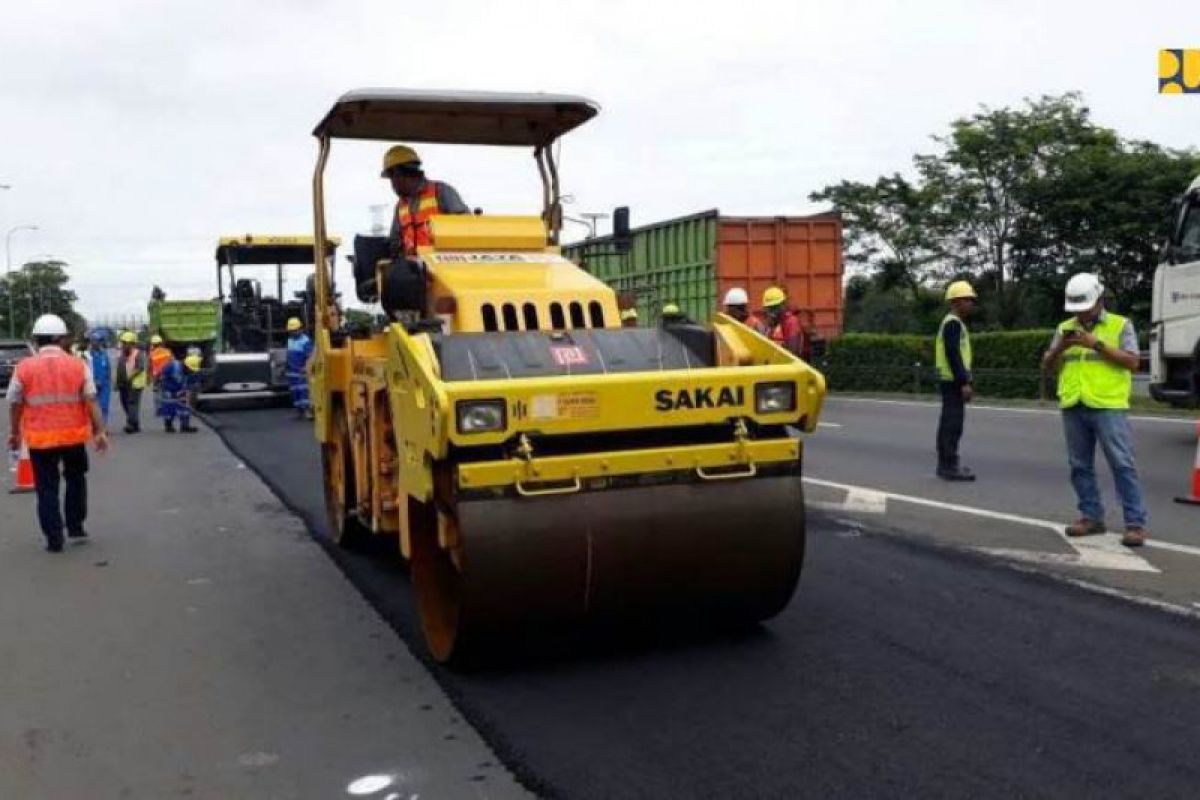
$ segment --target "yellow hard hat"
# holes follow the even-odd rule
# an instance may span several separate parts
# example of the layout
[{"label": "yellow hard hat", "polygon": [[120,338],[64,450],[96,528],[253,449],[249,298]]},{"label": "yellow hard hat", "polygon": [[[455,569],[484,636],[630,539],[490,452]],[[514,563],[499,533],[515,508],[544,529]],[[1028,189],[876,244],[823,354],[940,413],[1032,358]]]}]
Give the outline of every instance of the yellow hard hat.
[{"label": "yellow hard hat", "polygon": [[778,287],[772,286],[765,290],[762,296],[762,304],[764,308],[774,307],[783,304],[787,299],[785,291]]},{"label": "yellow hard hat", "polygon": [[638,314],[637,309],[632,307],[624,309],[620,312],[620,321],[637,320],[638,318]]},{"label": "yellow hard hat", "polygon": [[136,344],[137,340],[137,335],[130,331],[125,331],[120,334],[119,341],[124,344]]},{"label": "yellow hard hat", "polygon": [[665,316],[676,315],[680,315],[681,313],[679,306],[674,303],[668,303],[663,306],[661,313]]},{"label": "yellow hard hat", "polygon": [[969,282],[965,280],[959,280],[951,283],[947,288],[945,296],[946,301],[965,298],[977,299],[977,294]]},{"label": "yellow hard hat", "polygon": [[184,360],[184,364],[190,371],[195,372],[199,371],[202,365],[202,358],[198,355],[189,355]]},{"label": "yellow hard hat", "polygon": [[302,330],[303,325],[300,319],[295,317],[290,317],[287,322],[286,327],[287,332],[294,332]]},{"label": "yellow hard hat", "polygon": [[401,166],[408,166],[412,168],[419,169],[421,165],[421,161],[416,151],[405,145],[395,145],[384,154],[381,177],[385,178],[389,177],[389,172],[394,168]]},{"label": "yellow hard hat", "polygon": [[163,338],[159,335],[156,334],[151,336],[150,343],[152,345],[161,345],[163,342]]}]

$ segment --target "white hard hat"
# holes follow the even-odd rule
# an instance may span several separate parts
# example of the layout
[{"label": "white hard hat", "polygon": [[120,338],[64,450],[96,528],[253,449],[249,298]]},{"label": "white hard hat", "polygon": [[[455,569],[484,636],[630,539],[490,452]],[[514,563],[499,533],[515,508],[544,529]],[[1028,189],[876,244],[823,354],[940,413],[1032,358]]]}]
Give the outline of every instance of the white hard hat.
[{"label": "white hard hat", "polygon": [[724,298],[723,304],[726,306],[737,305],[749,305],[749,300],[748,295],[745,289],[740,287],[735,287],[728,290]]},{"label": "white hard hat", "polygon": [[52,314],[45,314],[37,318],[33,326],[32,331],[32,336],[60,337],[68,335],[68,330],[66,324],[59,316]]},{"label": "white hard hat", "polygon": [[1066,285],[1065,294],[1066,295],[1064,309],[1071,314],[1089,310],[1100,300],[1103,294],[1104,288],[1097,275],[1090,273],[1080,273],[1071,277]]}]

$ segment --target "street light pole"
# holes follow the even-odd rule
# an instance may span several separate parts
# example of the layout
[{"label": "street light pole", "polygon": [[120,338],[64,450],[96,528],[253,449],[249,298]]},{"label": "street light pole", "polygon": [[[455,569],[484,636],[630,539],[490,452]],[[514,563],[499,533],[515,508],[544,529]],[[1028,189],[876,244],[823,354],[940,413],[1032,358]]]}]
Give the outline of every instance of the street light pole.
[{"label": "street light pole", "polygon": [[15,327],[13,293],[13,284],[11,262],[11,238],[14,233],[21,230],[36,231],[40,229],[35,225],[26,224],[14,226],[6,232],[6,279],[8,286],[8,294],[9,338],[15,338]]}]

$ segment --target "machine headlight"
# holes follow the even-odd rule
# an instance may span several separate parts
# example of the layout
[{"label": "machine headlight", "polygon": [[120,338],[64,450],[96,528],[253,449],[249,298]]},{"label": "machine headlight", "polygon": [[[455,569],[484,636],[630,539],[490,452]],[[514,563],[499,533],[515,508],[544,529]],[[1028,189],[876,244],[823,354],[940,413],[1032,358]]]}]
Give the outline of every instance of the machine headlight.
[{"label": "machine headlight", "polygon": [[771,414],[788,412],[796,410],[796,399],[795,384],[791,382],[772,382],[755,384],[755,406],[757,414]]},{"label": "machine headlight", "polygon": [[468,400],[458,401],[456,405],[457,425],[458,432],[464,434],[473,434],[503,431],[506,426],[506,402],[502,399],[490,399],[486,400]]}]

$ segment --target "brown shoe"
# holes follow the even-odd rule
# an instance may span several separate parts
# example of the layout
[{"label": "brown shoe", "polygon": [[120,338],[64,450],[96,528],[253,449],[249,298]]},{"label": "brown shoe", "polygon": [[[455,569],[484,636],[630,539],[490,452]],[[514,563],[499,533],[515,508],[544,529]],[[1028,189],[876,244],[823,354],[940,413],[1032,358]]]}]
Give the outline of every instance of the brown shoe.
[{"label": "brown shoe", "polygon": [[1144,528],[1136,527],[1131,527],[1126,529],[1120,543],[1128,547],[1139,547],[1143,545],[1150,534]]},{"label": "brown shoe", "polygon": [[1102,521],[1094,520],[1084,517],[1065,527],[1065,534],[1070,537],[1080,537],[1105,533],[1106,529],[1105,525]]}]

